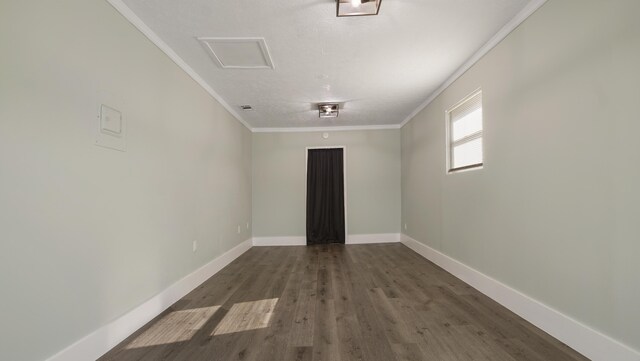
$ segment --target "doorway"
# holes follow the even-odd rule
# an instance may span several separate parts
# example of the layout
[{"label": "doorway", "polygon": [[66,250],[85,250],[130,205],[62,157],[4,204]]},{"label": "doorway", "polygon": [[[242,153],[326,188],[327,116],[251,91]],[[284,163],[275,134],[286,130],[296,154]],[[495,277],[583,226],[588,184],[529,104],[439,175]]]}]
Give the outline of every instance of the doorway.
[{"label": "doorway", "polygon": [[345,147],[329,147],[327,148],[307,148],[307,188],[306,223],[306,231],[307,245],[338,243],[345,244],[346,234],[345,177]]}]

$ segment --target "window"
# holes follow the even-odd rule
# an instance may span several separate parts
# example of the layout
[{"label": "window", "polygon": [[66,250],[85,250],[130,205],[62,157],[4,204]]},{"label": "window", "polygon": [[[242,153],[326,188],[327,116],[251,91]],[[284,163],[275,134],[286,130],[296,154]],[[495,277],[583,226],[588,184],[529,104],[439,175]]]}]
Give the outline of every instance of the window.
[{"label": "window", "polygon": [[452,172],[482,167],[483,163],[483,127],[482,104],[482,91],[478,90],[454,106],[446,112],[447,124],[448,171]]}]

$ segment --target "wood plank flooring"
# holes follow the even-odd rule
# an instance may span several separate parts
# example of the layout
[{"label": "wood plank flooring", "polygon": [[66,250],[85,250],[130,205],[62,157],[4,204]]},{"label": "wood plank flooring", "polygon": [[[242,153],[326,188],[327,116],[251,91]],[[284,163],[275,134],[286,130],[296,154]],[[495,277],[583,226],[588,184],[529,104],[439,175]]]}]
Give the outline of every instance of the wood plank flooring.
[{"label": "wood plank flooring", "polygon": [[504,361],[524,360],[549,361],[584,360],[587,359],[401,244],[379,244],[375,245],[330,245],[303,247],[254,247],[101,358],[100,361],[216,360],[271,361],[352,361],[481,360]]}]

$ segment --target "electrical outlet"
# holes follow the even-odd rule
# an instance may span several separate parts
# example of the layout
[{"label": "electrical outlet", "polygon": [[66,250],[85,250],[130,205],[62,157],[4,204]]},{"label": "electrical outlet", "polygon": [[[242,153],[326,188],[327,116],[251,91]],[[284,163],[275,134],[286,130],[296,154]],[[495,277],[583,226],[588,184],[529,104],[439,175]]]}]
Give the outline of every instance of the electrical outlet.
[{"label": "electrical outlet", "polygon": [[247,222],[246,225],[246,229],[248,230],[250,226],[249,222]]},{"label": "electrical outlet", "polygon": [[239,224],[237,227],[237,233],[240,234],[241,232],[241,228]]},{"label": "electrical outlet", "polygon": [[192,244],[193,253],[194,252],[198,251],[197,250],[198,245],[197,240],[194,240]]},{"label": "electrical outlet", "polygon": [[404,223],[404,230],[407,230],[407,223]]}]

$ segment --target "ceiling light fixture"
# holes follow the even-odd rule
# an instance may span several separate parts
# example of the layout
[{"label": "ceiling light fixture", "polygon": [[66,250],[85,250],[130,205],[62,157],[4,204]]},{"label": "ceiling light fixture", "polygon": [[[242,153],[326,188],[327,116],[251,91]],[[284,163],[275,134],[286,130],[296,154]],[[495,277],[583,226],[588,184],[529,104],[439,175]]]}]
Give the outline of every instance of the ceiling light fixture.
[{"label": "ceiling light fixture", "polygon": [[377,15],[379,11],[382,0],[336,0],[337,6],[337,17],[359,16],[368,15]]},{"label": "ceiling light fixture", "polygon": [[339,107],[337,103],[321,103],[323,104],[318,104],[319,116],[321,118],[333,118],[338,117],[338,113]]}]

